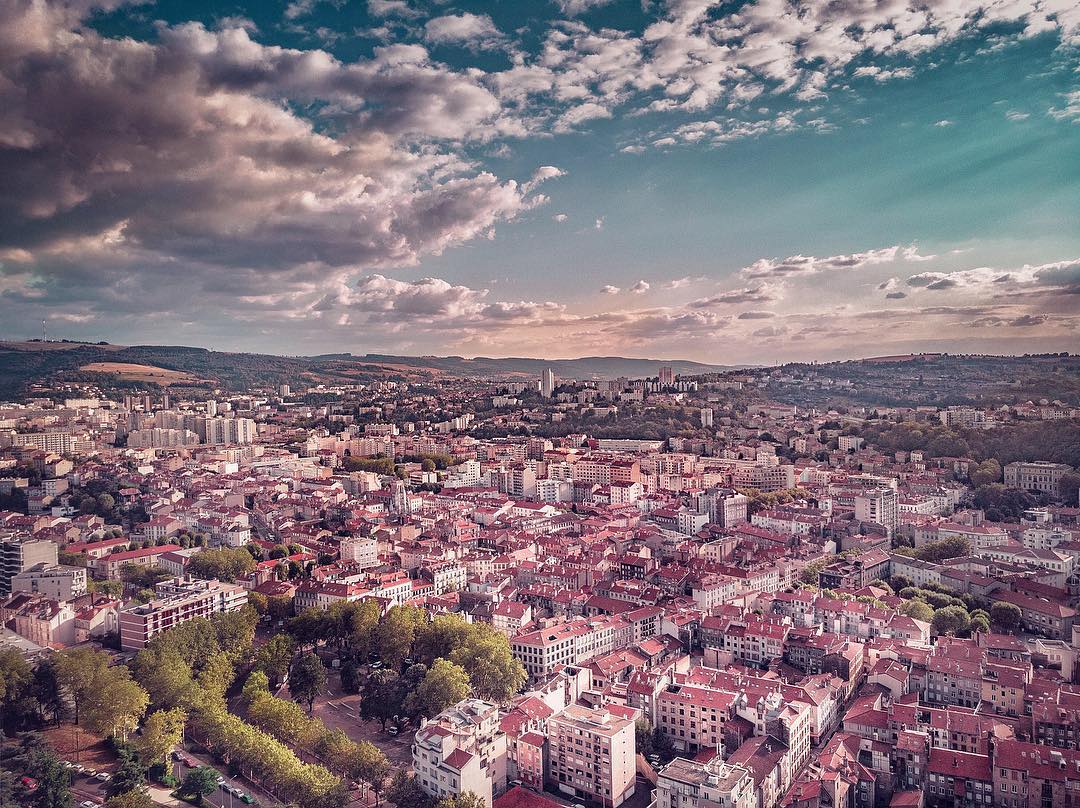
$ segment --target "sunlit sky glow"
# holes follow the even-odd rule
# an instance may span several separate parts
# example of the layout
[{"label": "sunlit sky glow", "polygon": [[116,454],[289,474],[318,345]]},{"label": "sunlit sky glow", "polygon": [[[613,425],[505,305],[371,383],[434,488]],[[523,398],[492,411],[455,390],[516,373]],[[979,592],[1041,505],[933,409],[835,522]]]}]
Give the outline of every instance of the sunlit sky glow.
[{"label": "sunlit sky glow", "polygon": [[748,2],[577,0],[469,3],[401,0],[218,3],[14,0],[0,4],[0,338],[34,337],[44,317],[54,337],[296,353],[339,351],[566,357],[601,354],[748,363],[855,357],[923,350],[1012,353],[1080,349],[1080,9],[1075,0],[752,0]]}]

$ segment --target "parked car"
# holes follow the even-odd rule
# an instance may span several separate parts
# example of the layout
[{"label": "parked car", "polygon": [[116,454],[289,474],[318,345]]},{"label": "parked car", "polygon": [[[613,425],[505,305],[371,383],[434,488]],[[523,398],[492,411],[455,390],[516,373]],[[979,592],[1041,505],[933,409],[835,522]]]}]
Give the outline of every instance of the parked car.
[{"label": "parked car", "polygon": [[110,774],[106,772],[99,772],[95,775],[95,779],[102,782],[108,782],[111,778]]},{"label": "parked car", "polygon": [[87,799],[80,803],[79,808],[100,808],[100,804],[92,800]]},{"label": "parked car", "polygon": [[250,805],[255,804],[255,799],[249,794],[243,791],[239,796],[240,801],[245,804]]}]

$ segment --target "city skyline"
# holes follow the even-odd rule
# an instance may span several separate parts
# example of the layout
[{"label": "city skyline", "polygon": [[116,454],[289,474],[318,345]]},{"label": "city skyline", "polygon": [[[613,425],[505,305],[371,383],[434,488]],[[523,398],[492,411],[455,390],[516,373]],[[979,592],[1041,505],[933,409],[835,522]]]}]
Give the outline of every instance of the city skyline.
[{"label": "city skyline", "polygon": [[1080,284],[1080,92],[1077,88],[1080,12],[1074,4],[966,0],[929,9],[906,2],[794,5],[768,0],[730,7],[700,2],[405,3],[133,3],[82,0],[71,4],[14,2],[0,10],[0,338],[36,337],[45,318],[50,337],[307,355],[333,352],[561,358],[602,355],[760,365],[925,351],[1012,353],[1076,350]]}]

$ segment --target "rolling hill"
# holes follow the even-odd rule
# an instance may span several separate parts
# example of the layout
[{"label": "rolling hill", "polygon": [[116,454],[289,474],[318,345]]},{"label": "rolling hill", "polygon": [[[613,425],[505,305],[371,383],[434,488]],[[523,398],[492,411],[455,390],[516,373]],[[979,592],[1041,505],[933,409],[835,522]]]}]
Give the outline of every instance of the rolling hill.
[{"label": "rolling hill", "polygon": [[671,366],[676,374],[691,375],[728,371],[740,366],[714,365],[682,360],[655,360],[618,357],[587,357],[549,361],[529,358],[477,358],[338,353],[313,356],[280,356],[268,354],[221,352],[186,346],[126,346],[98,343],[24,341],[0,343],[0,399],[26,394],[34,385],[43,388],[65,381],[94,381],[116,387],[143,388],[154,385],[242,390],[258,386],[373,382],[382,379],[434,381],[443,376],[465,378],[537,378],[544,367],[552,367],[558,377],[568,379],[639,378],[657,375],[661,365]]}]

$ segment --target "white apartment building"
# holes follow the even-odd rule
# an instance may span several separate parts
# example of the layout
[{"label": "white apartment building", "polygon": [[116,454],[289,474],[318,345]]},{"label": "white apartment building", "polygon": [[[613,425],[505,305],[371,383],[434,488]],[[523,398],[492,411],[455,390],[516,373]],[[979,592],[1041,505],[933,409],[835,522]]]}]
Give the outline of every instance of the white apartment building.
[{"label": "white apartment building", "polygon": [[376,538],[363,536],[353,536],[340,539],[340,556],[342,561],[354,562],[364,569],[378,565],[378,544]]},{"label": "white apartment building", "polygon": [[863,437],[852,435],[840,435],[838,438],[838,449],[843,452],[850,452],[857,451],[862,448],[864,441]]},{"label": "white apartment building", "polygon": [[1022,531],[1021,540],[1024,546],[1033,550],[1049,550],[1061,543],[1073,541],[1073,535],[1070,531],[1051,525],[1046,525],[1035,527],[1028,527]]},{"label": "white apartment building", "polygon": [[1071,471],[1071,466],[1044,461],[1025,462],[1017,461],[1006,465],[1003,470],[1004,485],[1009,488],[1017,488],[1053,494],[1058,494],[1061,478],[1067,473]]},{"label": "white apartment building", "polygon": [[58,561],[58,545],[51,541],[39,540],[19,535],[0,541],[0,595],[9,594],[12,590],[12,579],[17,575],[39,564],[56,565]]},{"label": "white apartment building", "polygon": [[701,763],[681,758],[677,758],[658,772],[655,795],[655,808],[740,808],[756,808],[756,797],[753,780],[749,771],[741,765],[727,765],[719,757],[708,763]]},{"label": "white apartment building", "polygon": [[653,635],[645,631],[635,631],[635,625],[623,616],[609,616],[590,618],[580,618],[552,627],[519,635],[511,639],[511,647],[514,654],[521,661],[533,682],[547,679],[557,665],[578,665],[593,657],[625,646],[630,643]]},{"label": "white apartment building", "polygon": [[984,425],[986,421],[984,411],[975,408],[963,406],[951,406],[938,413],[940,422],[948,427],[959,427],[969,429],[980,427]]},{"label": "white apartment building", "polygon": [[855,518],[860,521],[882,525],[887,531],[890,538],[895,534],[899,523],[899,513],[898,496],[895,489],[888,487],[883,487],[863,492],[855,497]]},{"label": "white apartment building", "polygon": [[[936,532],[928,540],[940,540],[952,537],[960,537],[966,540],[974,552],[1006,544],[1010,541],[1007,531],[1003,528],[991,525],[968,525],[957,523],[947,522],[936,525]],[[921,531],[916,531],[916,547],[924,543],[919,541]]]},{"label": "white apartment building", "polygon": [[551,368],[545,368],[541,374],[539,382],[539,390],[542,397],[547,398],[551,398],[556,386],[556,378],[554,372]]},{"label": "white apartment building", "polygon": [[179,448],[197,445],[200,441],[199,436],[190,430],[157,428],[151,428],[135,430],[128,433],[127,444],[129,448]]},{"label": "white apartment building", "polygon": [[421,726],[414,736],[412,754],[416,783],[435,799],[453,797],[465,792],[473,792],[490,807],[494,796],[502,793],[506,786],[506,737],[500,728],[500,712],[497,705],[476,699],[467,699],[452,706]]},{"label": "white apartment building", "polygon": [[613,715],[605,709],[592,709],[572,704],[548,720],[549,761],[548,782],[562,793],[599,804],[605,808],[616,808],[635,793],[635,767],[636,740],[634,723],[631,719]]},{"label": "white apartment building", "polygon": [[57,601],[69,601],[87,593],[87,573],[86,568],[40,563],[12,577],[12,593],[39,593]]},{"label": "white apartment building", "polygon": [[536,480],[536,499],[542,502],[571,502],[573,498],[573,483],[568,480],[562,479],[549,478]]},{"label": "white apartment building", "polygon": [[453,591],[465,591],[467,582],[468,574],[466,566],[456,561],[441,561],[423,565],[419,570],[422,577],[432,582],[436,596]]}]

